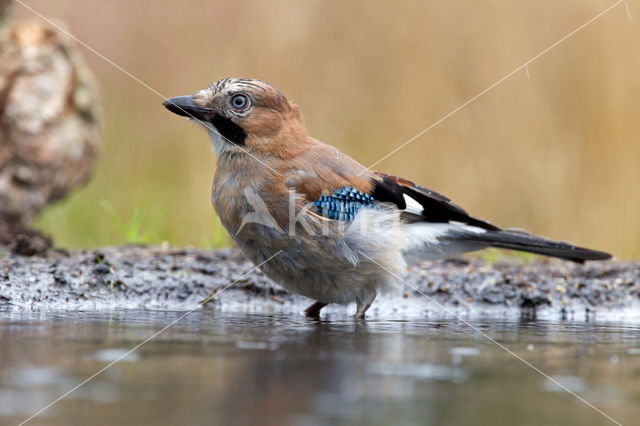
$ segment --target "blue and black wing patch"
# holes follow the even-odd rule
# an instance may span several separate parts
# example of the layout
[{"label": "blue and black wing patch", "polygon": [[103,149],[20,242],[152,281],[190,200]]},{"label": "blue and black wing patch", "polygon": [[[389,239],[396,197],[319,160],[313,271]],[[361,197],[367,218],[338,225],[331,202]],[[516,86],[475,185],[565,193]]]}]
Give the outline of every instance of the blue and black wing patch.
[{"label": "blue and black wing patch", "polygon": [[352,221],[358,211],[361,207],[377,207],[377,201],[370,195],[360,191],[352,187],[344,187],[335,190],[333,194],[325,196],[321,196],[314,204],[318,209],[320,214],[331,219],[346,221]]}]

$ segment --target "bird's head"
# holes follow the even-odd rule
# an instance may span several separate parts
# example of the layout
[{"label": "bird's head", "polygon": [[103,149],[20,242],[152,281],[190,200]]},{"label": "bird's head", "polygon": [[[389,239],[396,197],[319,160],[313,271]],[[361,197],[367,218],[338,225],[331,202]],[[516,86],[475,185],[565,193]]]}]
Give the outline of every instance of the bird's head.
[{"label": "bird's head", "polygon": [[190,118],[206,128],[213,142],[214,148],[219,154],[231,151],[281,156],[292,150],[296,140],[307,135],[297,106],[289,102],[284,95],[266,82],[250,79],[227,78],[216,82],[193,95],[173,97],[164,101],[163,105],[173,113]]}]

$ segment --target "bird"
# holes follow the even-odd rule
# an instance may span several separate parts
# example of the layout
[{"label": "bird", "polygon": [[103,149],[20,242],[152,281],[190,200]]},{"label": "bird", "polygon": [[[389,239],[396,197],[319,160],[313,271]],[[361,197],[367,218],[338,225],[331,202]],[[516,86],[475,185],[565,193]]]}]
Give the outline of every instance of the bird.
[{"label": "bird", "polygon": [[519,230],[505,229],[472,215],[443,195],[406,179],[371,170],[333,146],[312,137],[306,128],[299,108],[269,83],[257,79],[225,78],[191,95],[166,98],[162,104],[171,112],[187,118],[204,127],[210,138],[217,162],[212,191],[212,202],[221,222],[244,255],[262,270],[264,274],[289,291],[315,300],[305,311],[306,317],[319,318],[321,310],[327,305],[356,303],[355,318],[362,319],[378,294],[399,288],[409,267],[423,260],[442,258],[491,247],[535,253],[581,263],[586,261],[611,259],[611,254],[541,237]]}]

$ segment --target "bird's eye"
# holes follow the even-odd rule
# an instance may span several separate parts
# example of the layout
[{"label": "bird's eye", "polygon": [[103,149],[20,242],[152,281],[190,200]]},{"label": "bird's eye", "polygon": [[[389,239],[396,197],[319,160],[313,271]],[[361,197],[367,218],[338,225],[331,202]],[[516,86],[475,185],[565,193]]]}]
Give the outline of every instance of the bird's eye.
[{"label": "bird's eye", "polygon": [[237,94],[232,97],[230,102],[232,107],[237,110],[242,110],[246,109],[249,104],[249,100],[247,96],[242,94]]}]

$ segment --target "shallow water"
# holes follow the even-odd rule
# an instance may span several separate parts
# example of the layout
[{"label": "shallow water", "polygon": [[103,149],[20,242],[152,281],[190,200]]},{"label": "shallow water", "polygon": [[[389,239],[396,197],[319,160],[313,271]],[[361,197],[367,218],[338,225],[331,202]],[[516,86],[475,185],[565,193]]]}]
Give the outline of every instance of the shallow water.
[{"label": "shallow water", "polygon": [[[32,425],[197,425],[202,424],[237,425],[392,425],[451,424],[531,425],[548,424],[579,425],[605,425],[614,423],[472,328],[457,320],[375,320],[357,323],[346,316],[333,315],[330,320],[315,322],[296,315],[254,315],[208,310],[193,312],[28,422]],[[129,310],[104,313],[32,313],[0,312],[0,423],[15,426],[185,313]],[[472,325],[623,424],[637,424],[640,417],[640,325],[590,322],[506,321],[490,319],[470,321]]]}]

